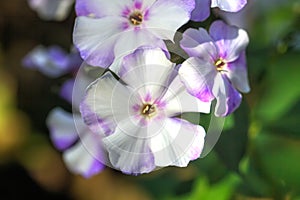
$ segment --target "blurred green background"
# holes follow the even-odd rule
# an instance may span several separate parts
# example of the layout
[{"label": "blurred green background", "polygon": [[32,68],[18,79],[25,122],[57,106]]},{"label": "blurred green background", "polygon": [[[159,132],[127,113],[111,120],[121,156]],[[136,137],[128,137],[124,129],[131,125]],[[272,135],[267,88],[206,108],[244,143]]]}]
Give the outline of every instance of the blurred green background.
[{"label": "blurred green background", "polygon": [[[21,59],[38,44],[48,45],[57,44],[68,50],[72,41],[72,32],[75,15],[73,10],[66,20],[60,22],[40,20],[34,11],[30,10],[25,0],[0,0],[0,148],[0,200],[37,199],[103,200],[120,199],[194,200],[300,200],[300,4],[300,0],[250,0],[243,12],[236,15],[225,15],[227,23],[237,23],[248,31],[250,39],[247,55],[251,92],[245,95],[241,107],[232,115],[227,118],[223,132],[214,150],[205,157],[192,162],[187,168],[177,168],[171,167],[159,170],[149,174],[136,177],[128,176],[109,168],[105,169],[102,173],[90,179],[86,179],[68,172],[62,161],[61,153],[54,148],[49,139],[49,133],[45,123],[48,112],[57,105],[71,111],[70,105],[58,96],[59,87],[68,77],[50,79],[36,71],[22,68]],[[215,14],[202,24],[207,25],[214,19],[224,15],[215,9]],[[189,26],[198,26],[200,23],[190,23]]]}]

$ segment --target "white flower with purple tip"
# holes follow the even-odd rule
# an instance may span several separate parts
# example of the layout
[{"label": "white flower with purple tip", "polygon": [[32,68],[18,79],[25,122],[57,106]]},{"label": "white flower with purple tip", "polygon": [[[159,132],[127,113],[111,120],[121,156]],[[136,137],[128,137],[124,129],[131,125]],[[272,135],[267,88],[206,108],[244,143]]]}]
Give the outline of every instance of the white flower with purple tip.
[{"label": "white flower with purple tip", "polygon": [[186,167],[190,160],[198,159],[201,153],[204,143],[205,131],[201,126],[193,124],[176,116],[186,112],[197,112],[210,113],[210,102],[203,102],[188,93],[177,74],[174,64],[169,61],[163,51],[157,48],[156,49],[148,48],[143,49],[139,48],[131,54],[124,57],[120,63],[120,78],[119,82],[109,71],[89,86],[86,96],[80,108],[83,117],[86,123],[93,132],[104,135],[103,144],[109,155],[109,165],[128,174],[135,174],[148,173],[159,167],[173,166]]},{"label": "white flower with purple tip", "polygon": [[192,13],[191,20],[196,21],[203,21],[209,17],[210,13],[210,7],[213,8],[217,7],[222,10],[228,12],[237,12],[241,10],[247,3],[247,0],[195,0],[196,6],[195,4],[195,8]]},{"label": "white flower with purple tip", "polygon": [[180,77],[186,86],[189,92],[193,95],[204,101],[209,101],[216,98],[217,102],[215,112],[215,116],[226,116],[233,112],[240,105],[242,97],[238,91],[245,93],[250,91],[247,72],[245,51],[249,41],[246,31],[233,26],[230,26],[221,21],[215,21],[211,26],[208,34],[206,30],[202,28],[196,29],[188,29],[183,34],[183,38],[180,43],[181,47],[185,50],[190,57],[184,62],[179,70]]},{"label": "white flower with purple tip", "polygon": [[163,40],[172,40],[177,29],[189,21],[191,12],[194,8],[194,0],[109,0],[76,0],[76,12],[78,16],[75,23],[73,35],[74,43],[80,51],[82,57],[88,64],[105,68],[112,63],[114,59],[132,52],[137,48],[144,45],[166,49]]},{"label": "white flower with purple tip", "polygon": [[[67,112],[60,108],[55,108],[50,112],[46,122],[50,132],[50,137],[55,147],[63,152],[63,159],[68,169],[74,173],[79,174],[86,178],[88,178],[99,173],[104,169],[105,165],[100,162],[100,160],[103,160],[103,156],[101,146],[101,138],[99,135],[92,133],[84,123],[80,115],[76,114],[73,115]],[[75,122],[76,120],[76,128],[75,126]]]}]

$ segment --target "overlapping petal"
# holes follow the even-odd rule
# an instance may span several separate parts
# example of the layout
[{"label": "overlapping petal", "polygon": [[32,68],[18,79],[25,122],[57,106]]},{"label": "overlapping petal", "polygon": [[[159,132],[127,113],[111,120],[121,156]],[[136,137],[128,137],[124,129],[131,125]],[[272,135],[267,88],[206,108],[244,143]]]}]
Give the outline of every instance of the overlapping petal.
[{"label": "overlapping petal", "polygon": [[251,90],[250,89],[248,78],[248,74],[246,66],[246,57],[245,52],[243,52],[236,61],[232,62],[233,63],[228,63],[228,76],[231,82],[235,88],[241,92],[246,93],[247,93]]},{"label": "overlapping petal", "polygon": [[201,28],[198,30],[190,28],[183,33],[183,37],[181,41],[180,40],[180,45],[186,52],[189,56],[194,57],[198,57],[208,61],[209,62],[213,61],[218,55],[218,49],[215,45],[212,38],[211,37],[207,32],[205,29]]},{"label": "overlapping petal", "polygon": [[[190,112],[208,113],[210,112],[211,102],[209,101],[202,101],[189,93],[187,90],[187,88],[183,83],[179,76],[176,76],[167,88],[161,100],[163,102],[165,102],[165,111],[164,111],[167,116],[175,116],[181,114],[181,113]],[[205,96],[204,94],[202,99],[208,100],[207,99],[206,94]]]},{"label": "overlapping petal", "polygon": [[233,87],[228,79],[228,78],[221,74],[217,74],[215,78],[215,83],[213,89],[213,93],[215,96],[217,100],[217,102],[215,110],[215,115],[220,117],[224,117],[230,114],[236,110],[239,106],[241,102],[242,98],[241,94]]},{"label": "overlapping petal", "polygon": [[204,61],[196,57],[191,57],[184,62],[179,70],[179,74],[182,81],[185,85],[189,93],[203,101],[206,102],[212,101],[214,99],[214,95],[212,94],[212,90],[214,83],[214,79],[217,74],[217,71],[213,68],[215,68],[211,63]]}]

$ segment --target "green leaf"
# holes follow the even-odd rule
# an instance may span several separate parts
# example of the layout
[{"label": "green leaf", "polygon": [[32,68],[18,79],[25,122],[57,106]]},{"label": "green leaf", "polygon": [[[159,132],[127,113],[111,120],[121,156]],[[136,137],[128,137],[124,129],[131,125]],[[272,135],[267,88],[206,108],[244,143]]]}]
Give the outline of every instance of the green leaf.
[{"label": "green leaf", "polygon": [[256,115],[262,120],[262,122],[268,123],[273,122],[282,117],[298,100],[300,96],[300,80],[299,76],[300,72],[300,68],[298,62],[299,58],[299,54],[293,53],[289,53],[274,60],[268,67],[268,72],[265,84],[265,91],[260,100],[255,110]]},{"label": "green leaf", "polygon": [[271,134],[261,134],[256,138],[255,143],[256,150],[259,160],[263,173],[267,175],[271,181],[278,185],[279,188],[284,189],[300,191],[300,172],[299,174],[300,164],[299,160],[300,156],[300,140],[296,140],[284,137],[284,136],[275,135],[270,133]]},{"label": "green leaf", "polygon": [[244,101],[239,108],[232,115],[234,122],[235,126],[231,129],[223,131],[218,142],[215,147],[215,149],[218,155],[223,162],[230,170],[239,171],[239,165],[240,161],[243,157],[247,147],[248,137],[249,120],[249,116],[248,107]]}]

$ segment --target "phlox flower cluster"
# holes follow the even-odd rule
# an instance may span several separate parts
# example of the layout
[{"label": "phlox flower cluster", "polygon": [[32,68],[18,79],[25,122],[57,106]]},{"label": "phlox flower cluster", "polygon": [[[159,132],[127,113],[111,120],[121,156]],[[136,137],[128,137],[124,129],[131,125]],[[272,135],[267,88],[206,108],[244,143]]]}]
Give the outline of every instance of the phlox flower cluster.
[{"label": "phlox flower cluster", "polygon": [[[56,108],[50,112],[47,122],[53,144],[62,151],[65,163],[72,172],[88,177],[99,173],[106,165],[128,174],[138,175],[168,166],[186,167],[191,161],[200,157],[204,147],[206,131],[199,123],[193,123],[180,117],[185,113],[209,114],[213,109],[215,117],[226,117],[238,108],[242,100],[242,93],[250,92],[246,63],[246,50],[249,40],[246,30],[227,24],[220,19],[211,23],[209,30],[202,28],[186,28],[191,21],[201,22],[209,17],[211,9],[219,9],[229,12],[239,12],[246,4],[247,0],[109,0],[76,0],[75,5],[76,15],[73,34],[73,41],[76,48],[77,64],[78,71],[82,58],[84,69],[88,65],[92,68],[101,68],[104,72],[91,79],[86,73],[66,82],[61,91],[61,96],[73,105],[73,116],[60,108]],[[70,61],[76,60],[71,54],[65,54],[56,48],[47,50],[40,47],[29,54],[23,62],[28,66],[36,68],[52,77],[57,77],[66,72],[74,71],[74,67],[70,67]],[[181,63],[173,63],[171,57],[176,51],[169,49],[166,40],[176,43],[187,55]],[[173,39],[179,30],[184,30],[179,41]],[[215,107],[211,109],[212,101],[216,101]]]}]

